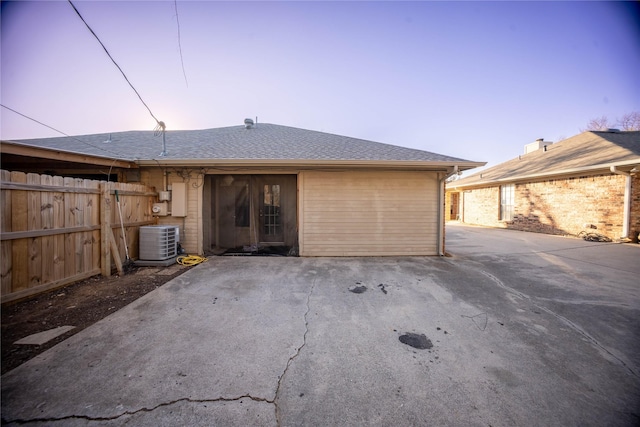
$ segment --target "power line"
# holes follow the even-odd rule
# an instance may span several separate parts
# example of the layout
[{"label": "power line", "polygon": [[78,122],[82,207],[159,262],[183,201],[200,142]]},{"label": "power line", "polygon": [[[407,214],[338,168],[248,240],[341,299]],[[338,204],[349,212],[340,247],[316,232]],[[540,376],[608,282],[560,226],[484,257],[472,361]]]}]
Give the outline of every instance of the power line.
[{"label": "power line", "polygon": [[13,109],[1,103],[0,106],[8,110],[25,118],[41,125],[61,134],[65,136],[87,145],[115,156],[115,160],[121,158],[119,154],[103,148],[82,140],[76,137],[70,135],[40,121],[24,114]]},{"label": "power line", "polygon": [[142,103],[147,109],[150,114],[159,126],[164,130],[165,126],[163,122],[159,121],[152,112],[141,96],[129,80],[126,75],[121,68],[113,58],[105,46],[96,34],[82,16],[71,0],[68,0],[68,2],[92,34],[100,44],[106,53],[113,63],[121,73],[126,81],[132,89],[136,94]]},{"label": "power line", "polygon": [[57,132],[66,136],[70,136],[65,133],[44,123],[17,111],[3,104],[0,104],[3,108],[7,109],[23,117],[28,119]]},{"label": "power line", "polygon": [[178,40],[178,44],[181,62],[183,74],[185,81],[186,86],[188,87],[188,83],[184,65],[182,50],[181,45],[180,23],[179,21],[178,12],[177,0],[174,0],[174,4],[176,16],[177,30]]}]

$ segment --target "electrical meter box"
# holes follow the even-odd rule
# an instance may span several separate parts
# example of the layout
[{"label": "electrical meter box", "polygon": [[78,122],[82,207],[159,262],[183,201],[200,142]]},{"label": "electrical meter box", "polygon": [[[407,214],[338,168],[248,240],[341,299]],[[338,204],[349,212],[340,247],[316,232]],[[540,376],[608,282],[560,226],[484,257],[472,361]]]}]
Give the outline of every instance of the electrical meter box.
[{"label": "electrical meter box", "polygon": [[161,202],[159,203],[154,203],[152,207],[152,214],[155,216],[167,216],[168,214],[168,206],[166,202]]}]

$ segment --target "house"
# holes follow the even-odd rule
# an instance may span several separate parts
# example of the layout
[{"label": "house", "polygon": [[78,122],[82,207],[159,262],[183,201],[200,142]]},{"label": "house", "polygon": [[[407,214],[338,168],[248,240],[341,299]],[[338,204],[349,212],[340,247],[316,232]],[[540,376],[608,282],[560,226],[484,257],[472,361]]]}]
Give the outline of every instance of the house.
[{"label": "house", "polygon": [[459,180],[448,183],[446,191],[447,219],[472,224],[562,235],[577,235],[582,231],[592,231],[614,239],[629,239],[637,241],[640,228],[640,132],[611,130],[605,131],[588,131],[554,144],[541,139],[525,146],[525,153],[511,160]]},{"label": "house", "polygon": [[444,181],[452,174],[485,164],[418,150],[326,133],[266,123],[258,124],[247,118],[244,125],[202,130],[186,130],[161,132],[139,131],[2,142],[2,169],[17,168],[21,171],[144,183],[158,189],[158,199],[152,208],[158,224],[179,226],[182,246],[189,253],[219,253],[229,249],[252,252],[260,248],[273,248],[309,256],[444,255]]}]

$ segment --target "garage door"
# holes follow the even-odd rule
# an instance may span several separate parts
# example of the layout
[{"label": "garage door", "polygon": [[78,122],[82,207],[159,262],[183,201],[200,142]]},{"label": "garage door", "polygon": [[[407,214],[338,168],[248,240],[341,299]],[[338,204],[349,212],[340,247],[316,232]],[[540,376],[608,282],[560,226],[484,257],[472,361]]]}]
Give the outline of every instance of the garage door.
[{"label": "garage door", "polygon": [[435,255],[437,251],[437,209],[438,186],[436,174],[431,172],[397,172],[393,171],[371,172],[332,172],[307,171],[299,173],[300,194],[300,255],[305,256],[374,256],[397,255]]}]

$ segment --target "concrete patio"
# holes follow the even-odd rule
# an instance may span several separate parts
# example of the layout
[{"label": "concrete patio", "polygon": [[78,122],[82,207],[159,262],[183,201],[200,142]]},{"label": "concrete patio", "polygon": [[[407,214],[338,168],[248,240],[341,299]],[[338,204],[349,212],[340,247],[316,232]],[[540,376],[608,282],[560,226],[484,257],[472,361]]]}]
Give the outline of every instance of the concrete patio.
[{"label": "concrete patio", "polygon": [[447,250],[453,257],[367,258],[214,257],[2,377],[2,421],[8,424],[84,426],[136,425],[141,426],[200,425],[248,426],[447,425],[507,426],[590,425],[634,425],[640,422],[640,261],[640,246],[602,243],[503,230],[447,226]]}]

